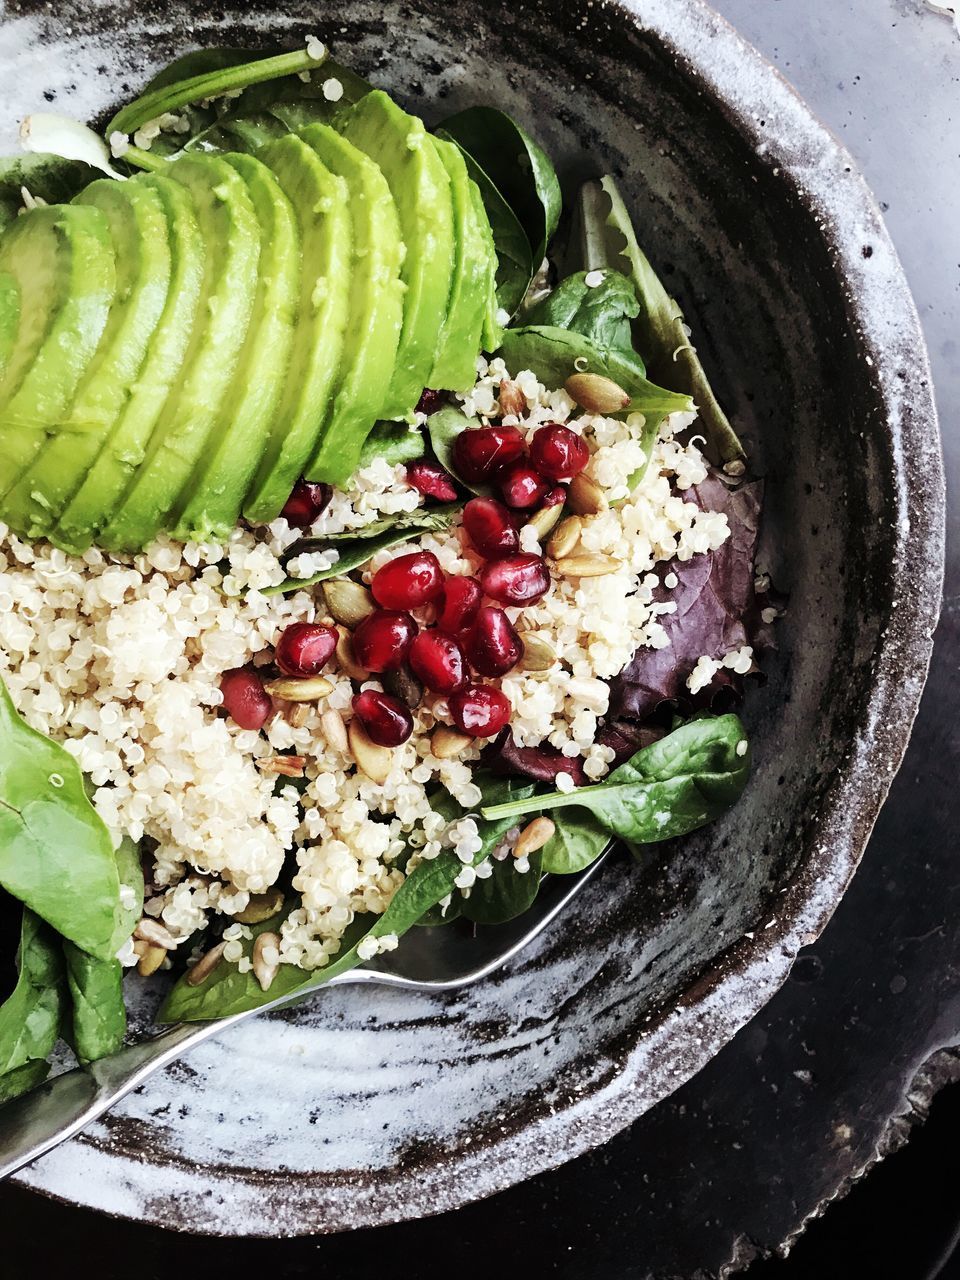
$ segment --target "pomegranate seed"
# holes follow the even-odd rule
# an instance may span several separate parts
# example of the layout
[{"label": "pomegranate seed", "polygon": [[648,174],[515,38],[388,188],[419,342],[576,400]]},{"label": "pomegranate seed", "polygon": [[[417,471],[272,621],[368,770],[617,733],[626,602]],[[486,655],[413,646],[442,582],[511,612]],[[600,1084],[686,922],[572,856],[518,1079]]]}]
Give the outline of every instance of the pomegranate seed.
[{"label": "pomegranate seed", "polygon": [[569,428],[557,423],[548,423],[535,432],[530,443],[530,455],[532,463],[542,475],[554,481],[568,481],[581,472],[589,460],[589,449],[581,437]]},{"label": "pomegranate seed", "polygon": [[437,463],[426,461],[419,461],[406,466],[406,477],[408,484],[425,496],[444,501],[454,501],[457,497],[457,491],[449,474]]},{"label": "pomegranate seed", "polygon": [[366,617],[357,627],[353,634],[353,647],[355,656],[362,667],[373,672],[393,671],[401,668],[417,631],[416,623],[407,612],[377,610]]},{"label": "pomegranate seed", "polygon": [[259,730],[271,714],[272,703],[257,674],[252,668],[244,667],[226,671],[221,675],[220,684],[224,709],[239,727],[246,729]]},{"label": "pomegranate seed", "polygon": [[541,505],[545,507],[550,507],[563,504],[567,498],[567,489],[561,485],[557,485],[545,494]]},{"label": "pomegranate seed", "polygon": [[479,583],[472,577],[461,576],[446,579],[439,604],[437,626],[440,631],[452,635],[458,635],[473,624],[482,601],[482,593]]},{"label": "pomegranate seed", "polygon": [[451,695],[448,703],[450,714],[456,725],[461,731],[472,736],[481,737],[495,736],[508,723],[510,714],[510,703],[501,691],[491,686],[483,685],[469,685]]},{"label": "pomegranate seed", "polygon": [[523,654],[523,646],[519,636],[502,609],[487,606],[481,609],[466,641],[466,651],[469,662],[477,673],[490,677],[502,676],[517,664]]},{"label": "pomegranate seed", "polygon": [[375,573],[371,585],[372,594],[379,605],[386,609],[405,610],[418,607],[436,599],[443,589],[443,576],[438,559],[432,552],[418,551],[394,558]]},{"label": "pomegranate seed", "polygon": [[550,582],[549,572],[543,558],[533,554],[523,553],[490,562],[483,567],[480,573],[480,582],[485,594],[504,604],[524,605],[536,602],[547,592]]},{"label": "pomegranate seed", "polygon": [[488,559],[513,553],[519,550],[519,535],[510,511],[501,503],[493,499],[475,498],[467,502],[463,512],[463,522],[471,541],[478,552]]},{"label": "pomegranate seed", "polygon": [[453,457],[458,474],[468,483],[474,484],[483,482],[496,471],[521,457],[524,450],[524,438],[516,426],[489,426],[465,429],[454,440]]},{"label": "pomegranate seed", "polygon": [[302,478],[295,485],[280,514],[292,527],[305,528],[312,524],[327,507],[332,497],[332,489],[330,485],[320,482],[312,482]]},{"label": "pomegranate seed", "polygon": [[413,729],[413,720],[409,710],[400,700],[386,693],[375,690],[365,690],[353,698],[353,709],[371,740],[378,745],[385,747],[396,747],[408,739]]},{"label": "pomegranate seed", "polygon": [[452,637],[436,630],[422,631],[414,640],[408,654],[409,665],[427,688],[442,694],[449,694],[461,687],[466,681],[464,657],[459,643]]},{"label": "pomegranate seed", "polygon": [[288,676],[303,677],[316,675],[334,654],[339,635],[334,627],[312,623],[294,623],[283,630],[275,646],[275,661],[280,670]]},{"label": "pomegranate seed", "polygon": [[498,473],[496,481],[505,502],[511,508],[525,510],[539,505],[551,486],[527,461],[521,459],[514,462]]},{"label": "pomegranate seed", "polygon": [[416,406],[416,412],[421,412],[429,416],[434,413],[446,403],[447,397],[444,391],[425,388]]}]

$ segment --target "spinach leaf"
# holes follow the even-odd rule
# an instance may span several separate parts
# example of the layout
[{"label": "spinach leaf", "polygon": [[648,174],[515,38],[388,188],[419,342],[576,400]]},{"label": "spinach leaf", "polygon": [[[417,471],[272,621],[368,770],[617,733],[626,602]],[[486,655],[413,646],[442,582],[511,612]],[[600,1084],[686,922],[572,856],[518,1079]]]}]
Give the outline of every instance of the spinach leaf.
[{"label": "spinach leaf", "polygon": [[528,368],[548,387],[560,387],[575,372],[593,372],[609,377],[632,397],[624,413],[639,412],[659,422],[666,414],[690,410],[693,406],[689,396],[667,390],[650,382],[639,371],[641,367],[633,353],[601,347],[582,334],[551,326],[525,326],[504,331],[500,353],[512,375]]},{"label": "spinach leaf", "polygon": [[453,407],[444,407],[428,417],[426,425],[432,451],[442,466],[464,487],[475,495],[488,497],[493,495],[494,491],[491,486],[477,483],[469,483],[459,475],[454,460],[454,445],[457,437],[465,430],[476,424],[476,420],[468,417],[461,411]]},{"label": "spinach leaf", "polygon": [[375,460],[382,459],[392,466],[416,460],[422,457],[426,451],[426,445],[422,432],[410,430],[406,423],[380,422],[374,426],[362,448],[359,461],[358,468],[369,466]]},{"label": "spinach leaf", "polygon": [[542,875],[542,851],[537,851],[529,856],[529,870],[525,873],[517,872],[514,857],[492,861],[493,872],[487,879],[478,879],[462,901],[461,914],[474,923],[486,925],[504,923],[524,913],[536,899]]},{"label": "spinach leaf", "polygon": [[24,908],[17,961],[19,972],[18,981],[12,993],[0,1007],[0,1102],[6,1101],[28,1090],[45,1078],[49,1068],[46,1061],[57,1040],[66,1002],[63,959],[56,939],[51,930],[28,908]]},{"label": "spinach leaf", "polygon": [[646,373],[642,361],[633,350],[631,322],[639,313],[639,305],[632,282],[619,272],[608,269],[603,271],[600,284],[587,285],[588,271],[579,271],[563,279],[553,291],[526,314],[525,323],[529,325],[557,327],[582,334],[602,348],[621,351],[634,357],[640,377]]},{"label": "spinach leaf", "polygon": [[445,119],[441,127],[475,162],[501,193],[522,226],[531,247],[533,272],[538,270],[557,226],[562,208],[562,198],[558,178],[549,157],[519,124],[503,112],[489,106],[475,106]]},{"label": "spinach leaf", "polygon": [[116,959],[100,961],[66,941],[64,947],[68,983],[72,1004],[69,1040],[79,1061],[85,1064],[116,1052],[122,1045],[126,1029],[126,1015],[122,990],[123,967]]},{"label": "spinach leaf", "polygon": [[41,153],[27,153],[22,155],[0,159],[0,231],[14,221],[23,207],[22,187],[48,203],[66,203],[92,181],[103,176],[100,171],[81,161],[69,160],[56,155]]},{"label": "spinach leaf", "polygon": [[742,446],[714,394],[699,358],[684,328],[682,311],[674,299],[670,297],[639,245],[632,223],[614,179],[607,175],[598,183],[587,183],[581,194],[582,223],[591,225],[591,253],[603,252],[604,262],[592,262],[593,266],[608,265],[629,273],[642,308],[636,322],[639,345],[654,376],[681,386],[696,402],[707,442],[707,454],[715,465],[742,462],[745,456]]},{"label": "spinach leaf", "polygon": [[454,503],[443,506],[407,513],[372,523],[364,528],[322,538],[301,540],[295,547],[302,550],[336,546],[339,553],[339,559],[329,568],[303,579],[289,578],[280,584],[263,589],[263,595],[281,594],[298,590],[333,577],[339,577],[363,565],[377,552],[408,541],[413,534],[448,528],[462,509],[461,504]]},{"label": "spinach leaf", "polygon": [[610,835],[593,817],[573,811],[557,816],[555,833],[542,849],[542,866],[544,874],[573,874],[583,870],[597,859],[610,844]]},{"label": "spinach leaf", "polygon": [[122,941],[131,935],[134,928],[141,917],[144,897],[144,879],[141,862],[140,846],[128,836],[124,835],[115,853],[120,884],[119,923],[118,929]]},{"label": "spinach leaf", "polygon": [[496,298],[498,306],[512,316],[520,306],[532,278],[540,262],[534,263],[531,244],[518,218],[491,178],[461,141],[441,127],[436,131],[438,137],[456,145],[462,153],[470,177],[477,186],[491,230],[498,261],[496,276]]},{"label": "spinach leaf", "polygon": [[[481,808],[485,819],[508,819],[570,806],[587,809],[606,831],[633,844],[643,844],[681,836],[716,818],[737,800],[748,781],[750,762],[743,725],[735,715],[728,715],[713,719],[700,719],[687,723],[636,754],[600,783],[568,793],[558,792]],[[738,754],[744,743],[744,755]]]},{"label": "spinach leaf", "polygon": [[111,960],[129,932],[119,898],[120,877],[110,834],[85,795],[82,774],[76,762],[63,747],[30,728],[17,713],[5,685],[0,680],[0,884],[69,940],[100,959]]}]

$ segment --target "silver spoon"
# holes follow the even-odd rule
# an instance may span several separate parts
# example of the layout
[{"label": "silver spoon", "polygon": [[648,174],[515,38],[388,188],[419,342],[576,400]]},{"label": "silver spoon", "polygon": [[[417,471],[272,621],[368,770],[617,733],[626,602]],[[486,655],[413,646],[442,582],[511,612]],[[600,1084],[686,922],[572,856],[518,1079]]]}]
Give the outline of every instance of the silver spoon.
[{"label": "silver spoon", "polygon": [[[292,1005],[323,989],[315,989],[300,997],[285,996],[252,1010],[214,1021],[175,1024],[146,1040],[127,1046],[108,1058],[64,1072],[0,1108],[0,1181],[81,1131],[149,1077],[200,1042],[253,1015]],[[328,985],[371,984],[428,992],[451,991],[481,980],[518,954],[564,910],[604,860],[605,855],[574,877],[548,876],[532,908],[516,920],[499,926],[483,926],[472,939],[452,926],[414,929],[407,933],[396,951],[379,956],[373,963],[332,978]]]}]

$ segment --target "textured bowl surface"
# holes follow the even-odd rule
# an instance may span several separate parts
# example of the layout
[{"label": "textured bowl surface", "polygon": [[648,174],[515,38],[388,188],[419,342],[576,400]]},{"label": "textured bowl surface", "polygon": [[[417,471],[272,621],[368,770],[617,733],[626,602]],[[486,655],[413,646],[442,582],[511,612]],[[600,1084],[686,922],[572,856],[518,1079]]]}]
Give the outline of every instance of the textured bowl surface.
[{"label": "textured bowl surface", "polygon": [[321,9],[291,0],[280,17],[243,6],[102,3],[11,6],[0,33],[0,121],[46,106],[88,119],[118,101],[172,55],[197,44],[295,42],[316,30],[339,55],[429,117],[481,100],[501,105],[525,122],[556,159],[567,183],[610,169],[623,181],[646,248],[681,300],[710,373],[769,486],[762,562],[791,597],[769,683],[745,707],[757,762],[753,784],[736,811],[701,835],[665,850],[641,872],[615,856],[583,894],[574,916],[561,922],[526,956],[474,990],[441,998],[344,987],[320,995],[309,1008],[241,1025],[151,1081],[102,1122],[19,1175],[24,1185],[109,1212],[200,1232],[279,1235],[342,1229],[434,1213],[494,1192],[601,1143],[689,1077],[761,1007],[786,976],[798,950],[820,932],[853,873],[908,736],[925,673],[939,596],[942,549],[942,473],[925,350],[913,304],[875,204],[841,148],[775,73],[699,0],[635,0],[628,4],[423,0],[415,5],[361,2]]}]

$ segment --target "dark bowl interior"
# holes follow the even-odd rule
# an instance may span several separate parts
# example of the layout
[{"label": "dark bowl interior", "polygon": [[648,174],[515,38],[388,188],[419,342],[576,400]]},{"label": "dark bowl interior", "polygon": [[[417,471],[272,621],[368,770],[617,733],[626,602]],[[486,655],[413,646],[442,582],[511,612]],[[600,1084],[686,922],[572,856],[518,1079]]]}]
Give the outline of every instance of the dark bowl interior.
[{"label": "dark bowl interior", "polygon": [[[67,1155],[53,1155],[23,1177],[29,1185],[114,1210],[199,1230],[273,1233],[333,1229],[434,1212],[493,1191],[602,1141],[689,1076],[775,991],[800,947],[821,929],[854,869],[907,737],[924,675],[938,596],[940,497],[936,428],[917,318],[877,211],[845,155],[768,67],[696,0],[652,0],[632,6],[507,2],[286,6],[284,18],[196,4],[141,7],[110,0],[95,7],[23,3],[0,37],[2,119],[43,107],[42,90],[54,91],[53,108],[87,117],[114,103],[168,58],[196,44],[294,45],[309,31],[429,120],[480,100],[502,106],[522,121],[554,157],[569,194],[581,178],[612,170],[622,184],[646,250],[682,303],[708,371],[767,486],[761,563],[791,599],[765,687],[752,692],[743,712],[755,745],[756,777],[736,811],[698,836],[658,847],[642,870],[614,856],[577,907],[533,952],[475,991],[427,1000],[387,992],[339,990],[275,1023],[279,1043],[299,1027],[311,1047],[298,1073],[268,1074],[272,1030],[262,1024],[149,1088]],[[312,1087],[329,1151],[313,1161],[294,1140]],[[359,1070],[311,1076],[314,1054],[333,1053],[346,1035],[355,1046]],[[348,1142],[330,1117],[353,1111],[358,1131]],[[180,1096],[188,1112],[174,1125],[161,1105]],[[219,1098],[225,1085],[238,1108],[225,1124]],[[275,1089],[288,1096],[278,1119]]]}]

